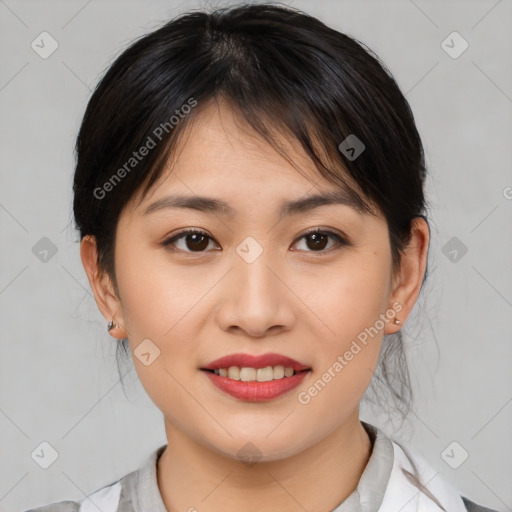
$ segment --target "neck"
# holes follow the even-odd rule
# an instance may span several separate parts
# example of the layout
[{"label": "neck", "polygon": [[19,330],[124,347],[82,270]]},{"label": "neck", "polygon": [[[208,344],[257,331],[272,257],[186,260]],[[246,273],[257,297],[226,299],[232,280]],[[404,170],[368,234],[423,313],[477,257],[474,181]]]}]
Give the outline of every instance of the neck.
[{"label": "neck", "polygon": [[217,511],[232,512],[243,510],[248,512],[264,510],[297,511],[298,507],[313,512],[323,512],[334,509],[354,491],[371,455],[372,447],[370,438],[359,420],[357,410],[354,415],[318,443],[288,458],[251,464],[226,456],[204,446],[166,422],[168,445],[157,464],[157,480],[164,504],[169,512],[200,510],[204,512]]}]

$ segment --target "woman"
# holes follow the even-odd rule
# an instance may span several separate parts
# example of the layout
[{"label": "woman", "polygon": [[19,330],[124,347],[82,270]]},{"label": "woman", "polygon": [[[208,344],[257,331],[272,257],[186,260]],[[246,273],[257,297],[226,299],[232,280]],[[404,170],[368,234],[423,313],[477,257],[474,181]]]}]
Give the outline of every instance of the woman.
[{"label": "woman", "polygon": [[114,62],[90,98],[77,141],[77,163],[74,182],[74,215],[81,238],[81,258],[97,303],[122,351],[130,352],[141,383],[164,417],[167,443],[153,452],[143,466],[78,502],[66,501],[34,509],[40,511],[246,511],[439,512],[486,511],[442,480],[420,455],[408,452],[376,427],[359,419],[359,405],[375,371],[380,371],[391,387],[394,378],[402,379],[401,405],[409,405],[407,371],[397,376],[387,371],[390,357],[403,362],[401,330],[415,304],[427,274],[427,259],[430,236],[423,187],[426,173],[422,146],[409,105],[386,68],[361,44],[304,13],[288,8],[263,4],[184,14],[134,43]]}]

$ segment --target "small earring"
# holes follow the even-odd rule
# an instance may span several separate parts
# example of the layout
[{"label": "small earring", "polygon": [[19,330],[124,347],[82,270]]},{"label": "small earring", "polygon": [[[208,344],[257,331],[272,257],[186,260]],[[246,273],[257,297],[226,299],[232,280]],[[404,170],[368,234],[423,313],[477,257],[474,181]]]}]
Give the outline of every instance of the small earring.
[{"label": "small earring", "polygon": [[396,325],[400,325],[402,323],[397,319],[395,319],[394,322]]},{"label": "small earring", "polygon": [[107,329],[109,333],[112,329],[116,329],[120,326],[118,324],[114,324],[113,320],[108,323],[107,328]]}]

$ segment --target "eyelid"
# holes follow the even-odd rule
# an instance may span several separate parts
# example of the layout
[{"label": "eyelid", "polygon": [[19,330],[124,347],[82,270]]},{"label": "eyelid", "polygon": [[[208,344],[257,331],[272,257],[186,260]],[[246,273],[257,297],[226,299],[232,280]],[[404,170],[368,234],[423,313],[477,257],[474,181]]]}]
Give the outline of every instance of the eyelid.
[{"label": "eyelid", "polygon": [[348,245],[353,245],[348,239],[348,237],[341,232],[339,232],[330,228],[314,227],[304,232],[296,238],[295,243],[302,238],[309,235],[317,233],[321,234],[325,234],[330,236],[336,239],[341,243]]},{"label": "eyelid", "polygon": [[[329,253],[333,250],[339,249],[340,247],[345,246],[352,247],[354,244],[343,234],[330,228],[314,227],[302,233],[294,240],[293,245],[294,245],[303,238],[309,235],[317,233],[326,235],[336,240],[337,245],[328,249],[319,251],[304,251],[307,253],[320,255]],[[216,240],[205,231],[199,228],[184,228],[163,241],[161,244],[165,247],[172,247],[172,243],[185,236],[191,234],[199,234],[207,237],[216,243]],[[181,252],[187,254],[194,254],[201,255],[210,251],[183,251],[179,249],[169,249],[175,252]]]},{"label": "eyelid", "polygon": [[207,251],[199,251],[194,253],[194,251],[183,251],[179,249],[173,248],[172,244],[179,239],[191,234],[196,234],[203,235],[207,237],[216,243],[215,239],[211,236],[205,231],[199,228],[185,228],[173,234],[162,242],[161,243],[164,247],[175,252],[181,252],[187,254],[203,254]]}]

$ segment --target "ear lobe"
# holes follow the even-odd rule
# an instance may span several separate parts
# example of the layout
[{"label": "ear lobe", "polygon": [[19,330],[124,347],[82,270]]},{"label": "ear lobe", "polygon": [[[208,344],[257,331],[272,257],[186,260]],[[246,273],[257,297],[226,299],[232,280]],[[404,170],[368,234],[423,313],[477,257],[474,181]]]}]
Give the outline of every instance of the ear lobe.
[{"label": "ear lobe", "polygon": [[[403,326],[419,295],[426,269],[430,236],[430,232],[427,222],[421,217],[417,217],[412,220],[411,225],[411,236],[409,244],[405,249],[402,255],[400,268],[396,280],[390,300],[390,305],[398,301],[402,306],[401,312],[397,316]],[[389,325],[390,332],[385,334],[392,334],[401,328],[391,322]]]},{"label": "ear lobe", "polygon": [[[98,260],[98,252],[95,237],[87,234],[82,240],[80,246],[80,255],[83,266],[86,273],[98,307],[98,308],[108,323],[115,316],[115,322],[121,326],[123,325],[122,311],[119,298],[117,296],[112,281],[107,273],[100,268]],[[116,334],[121,332],[121,327],[111,332]]]}]

